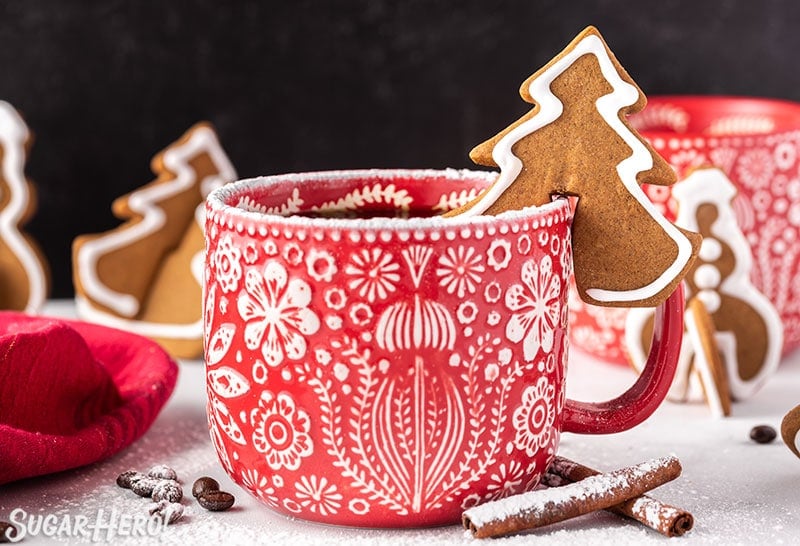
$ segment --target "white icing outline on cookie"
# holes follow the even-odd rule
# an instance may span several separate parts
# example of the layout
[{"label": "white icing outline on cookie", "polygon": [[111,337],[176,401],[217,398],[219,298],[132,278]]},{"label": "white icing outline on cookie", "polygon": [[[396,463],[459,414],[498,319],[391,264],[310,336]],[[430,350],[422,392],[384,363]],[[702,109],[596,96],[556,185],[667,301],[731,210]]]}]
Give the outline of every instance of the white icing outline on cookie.
[{"label": "white icing outline on cookie", "polygon": [[501,170],[498,179],[475,203],[472,207],[461,214],[477,215],[485,212],[516,179],[523,167],[522,162],[512,153],[512,147],[516,142],[558,119],[562,114],[564,105],[550,90],[552,82],[583,55],[592,53],[597,58],[603,75],[614,91],[597,99],[595,104],[599,113],[632,150],[632,155],[618,164],[617,169],[620,179],[628,191],[676,244],[678,251],[675,261],[656,279],[646,286],[629,290],[611,290],[600,288],[590,288],[585,291],[593,299],[600,302],[626,302],[646,300],[656,295],[667,287],[681,272],[692,257],[692,243],[657,210],[641,189],[636,178],[638,173],[653,168],[652,154],[631,130],[627,128],[618,115],[622,108],[635,104],[639,99],[639,89],[623,80],[615,68],[602,40],[596,34],[589,34],[530,83],[529,94],[540,107],[538,114],[513,129],[497,142],[492,153],[492,157]]},{"label": "white icing outline on cookie", "polygon": [[29,137],[29,131],[26,124],[14,108],[8,102],[0,101],[0,145],[3,149],[2,171],[9,188],[9,203],[0,213],[0,235],[19,260],[27,276],[29,288],[28,300],[24,312],[34,313],[40,310],[46,298],[47,284],[45,272],[39,258],[19,230],[19,224],[28,209],[30,194],[24,173],[25,159],[25,144]]},{"label": "white icing outline on cookie", "polygon": [[[195,172],[188,161],[202,152],[209,154],[218,172],[205,177],[199,182],[201,195],[205,196],[221,185],[236,178],[236,172],[222,148],[213,130],[208,127],[197,127],[183,145],[168,148],[162,155],[163,167],[175,174],[175,178],[169,182],[133,192],[129,197],[128,206],[134,211],[142,215],[141,221],[126,229],[117,229],[100,238],[85,243],[78,251],[78,271],[86,296],[76,296],[78,315],[84,319],[105,324],[150,337],[177,339],[202,339],[202,317],[196,322],[188,324],[177,324],[146,322],[131,318],[139,312],[140,302],[130,294],[119,293],[107,287],[97,275],[96,265],[101,256],[157,231],[163,227],[166,217],[158,202],[192,187],[196,182]],[[189,266],[198,284],[202,286],[202,269],[204,248],[194,255]],[[204,230],[204,203],[200,202],[195,210],[195,222]],[[91,302],[96,301],[117,312],[120,316],[97,309]]]}]

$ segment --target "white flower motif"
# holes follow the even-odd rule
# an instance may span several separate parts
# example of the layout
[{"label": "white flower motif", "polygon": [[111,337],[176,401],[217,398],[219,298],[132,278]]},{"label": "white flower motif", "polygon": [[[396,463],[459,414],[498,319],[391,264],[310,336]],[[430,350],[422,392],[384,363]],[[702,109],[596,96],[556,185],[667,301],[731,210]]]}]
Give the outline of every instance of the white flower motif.
[{"label": "white flower motif", "polygon": [[487,317],[487,321],[486,321],[489,326],[495,326],[500,323],[502,317],[501,316],[499,312],[495,311],[491,311],[488,315]]},{"label": "white flower motif", "polygon": [[395,291],[396,285],[400,280],[399,270],[400,266],[395,262],[391,253],[385,252],[378,248],[364,249],[352,255],[352,262],[345,268],[345,273],[353,277],[348,284],[349,288],[358,291],[358,295],[372,303],[377,299],[385,299],[389,293]]},{"label": "white flower motif", "polygon": [[275,488],[269,484],[267,477],[262,475],[255,469],[247,469],[242,472],[242,483],[243,487],[271,506],[277,507],[279,502]]},{"label": "white flower motif", "polygon": [[[487,253],[487,264],[497,271],[507,268],[511,258],[511,244],[507,240],[501,239],[495,239],[490,246]],[[528,238],[528,244],[530,244],[530,240]]]},{"label": "white flower motif", "polygon": [[465,301],[460,304],[457,309],[456,314],[457,318],[461,324],[470,324],[477,318],[478,314],[478,307],[474,302],[470,301]]},{"label": "white flower motif", "polygon": [[257,261],[258,257],[258,250],[254,242],[248,242],[245,247],[243,255],[245,263],[249,265],[253,264]]},{"label": "white flower motif", "polygon": [[520,254],[524,255],[529,253],[532,247],[532,243],[530,237],[526,234],[522,234],[517,241],[517,249]]},{"label": "white flower motif", "polygon": [[278,254],[278,249],[274,240],[268,240],[263,243],[263,247],[264,251],[267,256],[274,256]]},{"label": "white flower motif", "polygon": [[329,315],[325,317],[325,322],[328,327],[332,330],[338,330],[342,328],[343,322],[342,317],[335,315]]},{"label": "white flower motif", "polygon": [[296,266],[300,264],[303,261],[304,253],[300,246],[294,242],[290,242],[284,247],[283,256],[286,261],[290,264]]},{"label": "white flower motif", "polygon": [[797,153],[795,145],[791,142],[781,142],[774,148],[774,157],[776,165],[779,169],[788,170],[795,162],[797,158]]},{"label": "white flower motif", "polygon": [[328,350],[321,348],[315,349],[315,358],[318,363],[324,366],[326,366],[331,362],[332,358],[331,354]]},{"label": "white flower motif", "polygon": [[231,292],[237,289],[239,281],[242,275],[242,270],[240,262],[241,252],[238,248],[234,246],[230,234],[220,240],[214,255],[214,264],[216,272],[216,279],[223,292]]},{"label": "white flower motif", "polygon": [[449,246],[444,255],[440,256],[438,262],[440,267],[436,269],[436,273],[440,278],[440,285],[446,289],[449,294],[456,293],[458,297],[463,297],[468,293],[474,293],[476,289],[476,284],[481,281],[481,274],[486,270],[481,263],[482,255],[478,253],[471,247],[459,246],[455,249]]},{"label": "white flower motif", "polygon": [[283,362],[284,358],[295,360],[302,358],[307,351],[307,342],[305,336],[316,333],[320,327],[320,321],[317,315],[307,307],[311,300],[311,290],[308,284],[299,278],[289,281],[286,269],[279,262],[271,261],[266,264],[262,275],[255,269],[248,270],[245,277],[245,290],[239,296],[237,302],[238,311],[246,324],[244,333],[245,343],[248,349],[253,350],[260,348],[266,363],[271,366],[276,366]]},{"label": "white flower motif", "polygon": [[487,303],[495,303],[501,299],[502,293],[502,289],[499,283],[495,281],[491,281],[485,286],[484,291],[484,297]]},{"label": "white flower motif", "polygon": [[541,376],[535,385],[529,386],[523,392],[521,405],[517,407],[513,414],[512,421],[516,433],[514,443],[517,448],[525,451],[528,456],[533,456],[549,444],[553,430],[553,426],[555,419],[555,386],[548,381],[547,377]]},{"label": "white flower motif", "polygon": [[335,484],[329,484],[327,478],[312,475],[309,477],[301,476],[299,481],[295,483],[296,493],[296,497],[300,505],[311,510],[311,512],[318,513],[323,516],[331,514],[336,514],[341,507],[342,494],[338,492]]},{"label": "white flower motif", "polygon": [[372,310],[367,304],[359,303],[352,306],[349,313],[350,318],[355,325],[360,326],[366,326],[370,322],[374,315]]},{"label": "white flower motif", "polygon": [[528,260],[523,264],[521,276],[524,285],[513,284],[506,293],[505,303],[507,308],[513,312],[506,326],[506,337],[514,343],[523,341],[524,359],[532,362],[540,348],[546,353],[552,350],[554,339],[554,330],[560,322],[562,305],[561,300],[561,279],[553,274],[552,261],[550,255],[544,255],[538,265],[535,260]]},{"label": "white flower motif", "polygon": [[346,305],[347,299],[346,293],[342,288],[334,287],[326,291],[324,298],[326,305],[333,310],[341,310]]},{"label": "white flower motif", "polygon": [[274,470],[285,468],[289,470],[297,470],[303,457],[309,456],[313,451],[313,443],[309,434],[311,423],[309,416],[305,411],[296,407],[294,399],[284,391],[276,395],[269,391],[263,391],[256,408],[251,412],[250,420],[253,427],[252,442],[257,451],[264,454],[268,465]]},{"label": "white flower motif", "polygon": [[333,257],[329,252],[312,248],[308,253],[306,260],[306,264],[309,275],[317,281],[331,282],[335,274],[338,270]]},{"label": "white flower motif", "polygon": [[219,309],[221,314],[223,315],[227,314],[227,311],[229,303],[228,298],[224,296],[221,296],[219,302]]},{"label": "white flower motif", "polygon": [[743,153],[739,158],[736,170],[742,183],[747,186],[754,189],[766,188],[770,185],[775,168],[772,155],[766,149],[760,148],[754,148]]},{"label": "white flower motif", "polygon": [[522,481],[525,475],[525,470],[518,461],[511,461],[507,464],[501,463],[496,472],[492,473],[490,477],[492,481],[487,485],[488,494],[485,500],[496,500],[519,492]]},{"label": "white flower motif", "polygon": [[486,381],[494,381],[499,375],[499,366],[495,363],[490,363],[485,366],[484,370],[484,374]]}]

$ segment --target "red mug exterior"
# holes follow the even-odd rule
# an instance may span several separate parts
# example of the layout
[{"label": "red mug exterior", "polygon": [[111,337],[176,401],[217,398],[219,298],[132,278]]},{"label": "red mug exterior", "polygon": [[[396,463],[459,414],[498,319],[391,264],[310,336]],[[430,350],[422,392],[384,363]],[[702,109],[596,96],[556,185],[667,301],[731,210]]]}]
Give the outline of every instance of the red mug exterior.
[{"label": "red mug exterior", "polygon": [[[800,103],[772,99],[710,96],[657,96],[649,98],[645,111],[631,117],[631,123],[673,167],[680,180],[693,168],[709,164],[721,168],[736,186],[738,194],[733,203],[738,223],[750,244],[753,256],[752,283],[775,305],[784,327],[783,355],[800,346],[800,292],[795,288],[800,280]],[[579,302],[572,294],[569,301],[572,346],[610,362],[627,364],[624,349],[624,332],[627,310],[596,307]],[[644,187],[649,197],[666,215],[674,218],[675,206],[669,187]]]},{"label": "red mug exterior", "polygon": [[[495,216],[447,219],[434,215],[464,203],[492,182],[492,174],[463,171],[377,171],[373,170],[282,175],[237,182],[213,192],[207,202],[204,319],[209,428],[222,465],[237,483],[276,511],[309,520],[355,526],[382,527],[426,526],[457,523],[466,507],[533,488],[557,451],[560,432],[608,433],[630,428],[648,417],[663,400],[673,376],[682,335],[682,295],[679,290],[661,307],[650,362],[637,384],[616,400],[603,404],[574,402],[565,398],[567,351],[567,290],[572,261],[570,239],[571,211],[567,200]],[[331,210],[352,212],[360,218],[329,218]]]}]

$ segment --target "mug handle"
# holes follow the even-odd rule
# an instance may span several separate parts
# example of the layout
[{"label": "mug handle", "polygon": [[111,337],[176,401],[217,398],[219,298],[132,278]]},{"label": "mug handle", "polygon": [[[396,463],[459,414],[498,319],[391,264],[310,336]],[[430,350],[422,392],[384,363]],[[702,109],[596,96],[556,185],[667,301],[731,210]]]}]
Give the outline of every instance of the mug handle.
[{"label": "mug handle", "polygon": [[634,427],[649,417],[659,406],[664,399],[671,385],[676,371],[684,330],[684,290],[681,282],[668,299],[656,308],[652,340],[650,350],[645,367],[635,384],[623,394],[607,402],[581,402],[567,399],[563,415],[563,431],[588,434],[606,434],[620,432]]}]

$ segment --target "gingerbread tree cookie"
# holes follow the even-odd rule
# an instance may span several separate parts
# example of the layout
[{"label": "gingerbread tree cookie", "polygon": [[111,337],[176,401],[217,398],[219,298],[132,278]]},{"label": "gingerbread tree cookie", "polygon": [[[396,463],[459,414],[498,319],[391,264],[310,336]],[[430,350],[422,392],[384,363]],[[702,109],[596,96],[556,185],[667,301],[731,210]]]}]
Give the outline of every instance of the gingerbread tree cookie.
[{"label": "gingerbread tree cookie", "polygon": [[112,208],[116,216],[126,222],[106,233],[79,236],[73,244],[73,270],[78,314],[81,318],[135,332],[152,338],[161,343],[173,356],[191,358],[202,355],[202,271],[204,243],[203,230],[203,201],[211,190],[236,178],[236,174],[210,125],[202,123],[195,126],[153,159],[151,168],[158,178],[141,188],[114,201]]},{"label": "gingerbread tree cookie", "polygon": [[[783,329],[779,315],[769,300],[751,283],[752,257],[750,247],[737,222],[732,205],[736,192],[735,186],[719,168],[707,167],[695,170],[673,188],[672,193],[678,203],[677,223],[685,228],[699,231],[704,239],[697,259],[686,276],[687,299],[698,298],[712,318],[716,332],[715,339],[725,365],[731,396],[735,399],[744,399],[753,395],[777,368],[783,343]],[[643,366],[652,312],[638,309],[629,313],[626,325],[626,347],[635,367]],[[684,347],[671,397],[681,399],[689,396],[692,353]]]},{"label": "gingerbread tree cookie", "polygon": [[646,103],[645,96],[615,58],[596,29],[590,26],[580,34],[561,53],[523,83],[520,92],[523,99],[534,105],[531,111],[499,134],[475,148],[470,155],[476,163],[501,168],[497,181],[476,199],[450,214],[491,214],[549,202],[556,196],[578,196],[573,226],[574,269],[578,292],[585,302],[607,306],[646,306],[661,303],[673,291],[689,267],[700,242],[699,236],[682,230],[667,221],[650,202],[640,187],[642,183],[668,185],[676,181],[672,169],[627,123],[625,116],[642,109]]},{"label": "gingerbread tree cookie", "polygon": [[26,179],[24,172],[26,153],[31,137],[25,122],[10,104],[0,101],[0,309],[22,310],[31,313],[39,311],[47,296],[49,285],[49,277],[44,256],[30,237],[19,229],[35,212],[36,202],[33,185]]}]

